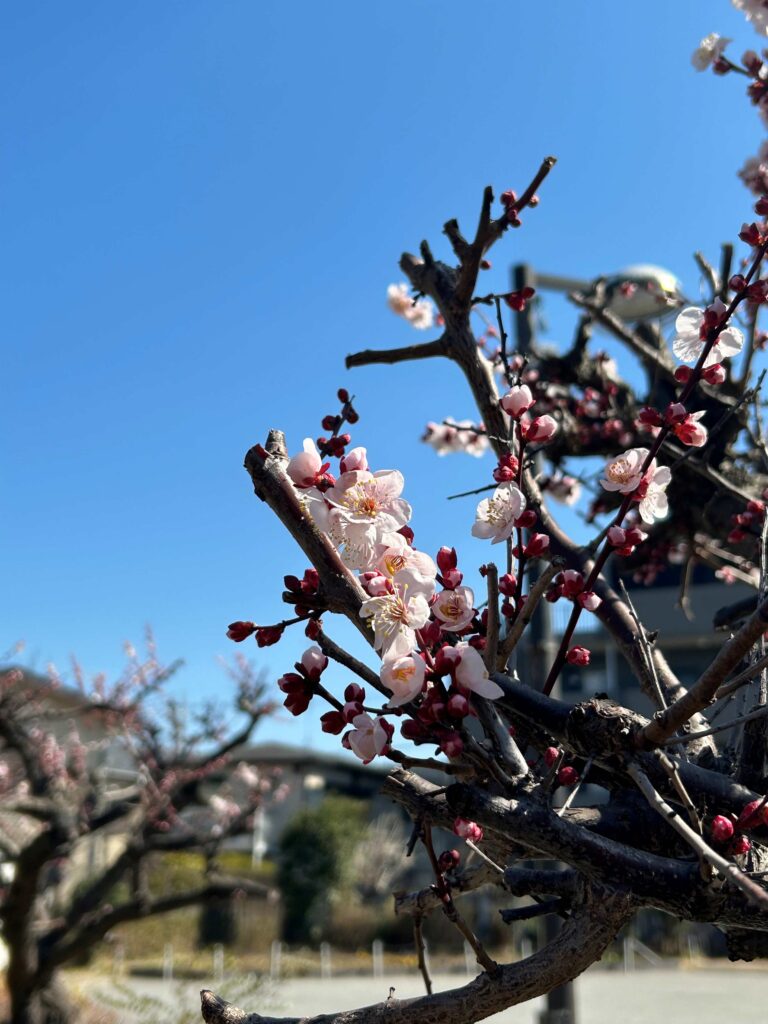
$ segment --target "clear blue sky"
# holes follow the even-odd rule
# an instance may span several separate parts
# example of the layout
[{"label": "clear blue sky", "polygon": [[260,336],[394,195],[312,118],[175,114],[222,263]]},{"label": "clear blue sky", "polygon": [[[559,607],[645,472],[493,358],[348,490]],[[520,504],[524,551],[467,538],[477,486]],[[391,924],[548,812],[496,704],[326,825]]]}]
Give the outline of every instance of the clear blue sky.
[{"label": "clear blue sky", "polygon": [[[441,495],[486,482],[491,466],[463,457],[439,460],[416,441],[426,419],[473,414],[456,370],[437,364],[344,371],[343,356],[359,347],[405,344],[416,334],[385,307],[385,286],[400,279],[397,256],[426,237],[445,255],[440,226],[452,214],[471,227],[483,185],[522,188],[546,153],[559,157],[536,212],[496,251],[487,287],[504,288],[508,263],[523,259],[547,270],[590,276],[644,260],[668,265],[697,294],[693,249],[715,254],[749,216],[750,200],[734,173],[764,135],[738,81],[693,72],[689,54],[708,31],[735,37],[734,54],[762,42],[726,0],[647,0],[643,4],[487,1],[474,7],[456,0],[395,0],[389,3],[138,0],[132,3],[15,1],[2,8],[1,50],[3,394],[2,521],[5,573],[2,600],[4,647],[24,638],[27,663],[36,667],[77,654],[88,672],[119,669],[123,639],[140,640],[145,622],[154,625],[162,656],[187,659],[175,691],[193,698],[227,693],[215,657],[234,653],[223,632],[232,619],[281,617],[281,575],[304,570],[303,558],[252,494],[241,456],[273,426],[283,426],[294,450],[317,429],[340,383],[354,390],[362,417],[355,434],[378,468],[402,467],[420,547],[460,544],[469,577],[489,552],[467,538],[474,505],[441,502]],[[276,721],[261,733],[296,742],[320,741],[312,709],[300,723]],[[258,655],[272,678],[288,668],[305,643],[301,635]],[[568,340],[573,317],[559,306],[550,310],[550,337]]]}]

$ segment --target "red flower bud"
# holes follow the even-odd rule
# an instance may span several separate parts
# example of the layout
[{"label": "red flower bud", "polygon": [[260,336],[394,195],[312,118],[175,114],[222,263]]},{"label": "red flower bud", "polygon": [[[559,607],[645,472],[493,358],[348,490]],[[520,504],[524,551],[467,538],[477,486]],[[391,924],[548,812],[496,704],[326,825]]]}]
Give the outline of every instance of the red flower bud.
[{"label": "red flower bud", "polygon": [[734,827],[730,819],[722,815],[717,815],[711,822],[710,830],[713,838],[716,842],[725,842],[733,836],[734,832]]},{"label": "red flower bud", "polygon": [[365,700],[365,691],[359,684],[351,683],[345,688],[344,695],[346,702],[356,702],[362,704]]},{"label": "red flower bud", "polygon": [[444,873],[455,869],[459,866],[461,859],[459,852],[454,849],[442,851],[438,858],[438,866],[440,871]]},{"label": "red flower bud", "polygon": [[454,694],[449,699],[447,703],[446,708],[448,715],[454,718],[463,718],[470,712],[469,703],[466,697],[461,694]]},{"label": "red flower bud", "polygon": [[237,621],[229,624],[226,636],[236,642],[241,642],[251,635],[257,628],[253,622],[243,621]]},{"label": "red flower bud", "polygon": [[527,509],[521,514],[515,522],[516,527],[531,529],[536,524],[538,516],[532,509]]},{"label": "red flower bud", "polygon": [[528,543],[524,549],[525,556],[531,558],[538,557],[549,548],[550,540],[548,535],[536,533],[531,535]]},{"label": "red flower bud", "polygon": [[682,384],[686,384],[692,376],[692,368],[682,365],[675,368],[674,377],[677,382]]},{"label": "red flower bud", "polygon": [[437,565],[441,573],[446,573],[457,568],[457,556],[455,548],[449,548],[443,545],[438,552],[436,558]]},{"label": "red flower bud", "polygon": [[726,374],[725,370],[721,364],[717,363],[705,368],[702,372],[702,377],[705,382],[711,385],[718,385],[723,383],[726,378]]},{"label": "red flower bud", "polygon": [[346,388],[339,388],[337,392],[337,397],[340,402],[345,403],[349,402],[349,394]]},{"label": "red flower bud", "polygon": [[557,774],[557,781],[562,786],[571,786],[576,784],[579,780],[579,775],[575,768],[568,766],[563,766]]},{"label": "red flower bud", "polygon": [[261,627],[256,630],[256,638],[257,644],[260,648],[273,645],[279,642],[283,634],[283,627],[279,626],[271,626],[269,627]]},{"label": "red flower bud", "polygon": [[341,733],[345,727],[347,723],[343,715],[339,711],[333,710],[322,715],[320,719],[322,731],[330,734],[337,735]]},{"label": "red flower bud", "polygon": [[543,757],[547,767],[552,767],[560,755],[560,752],[558,748],[552,746],[545,749]]}]

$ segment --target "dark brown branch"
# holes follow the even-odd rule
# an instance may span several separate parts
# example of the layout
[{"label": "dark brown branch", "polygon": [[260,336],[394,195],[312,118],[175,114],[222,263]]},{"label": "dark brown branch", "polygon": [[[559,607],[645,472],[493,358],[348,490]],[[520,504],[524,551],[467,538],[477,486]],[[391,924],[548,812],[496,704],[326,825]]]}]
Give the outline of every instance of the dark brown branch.
[{"label": "dark brown branch", "polygon": [[445,355],[445,349],[443,340],[439,339],[434,341],[419,343],[403,347],[383,350],[375,350],[369,349],[348,355],[345,360],[346,369],[367,365],[384,364],[394,364],[399,362],[416,360]]},{"label": "dark brown branch", "polygon": [[651,722],[638,733],[636,740],[638,747],[648,749],[658,745],[671,737],[689,721],[693,715],[707,708],[715,697],[718,689],[731,671],[736,667],[768,627],[768,600],[762,603],[732,638],[724,646],[693,687],[664,711],[657,714]]},{"label": "dark brown branch", "polygon": [[575,977],[600,958],[633,910],[633,900],[625,893],[615,893],[599,887],[588,891],[582,905],[565,924],[556,938],[536,954],[522,961],[502,966],[495,975],[482,974],[463,987],[413,999],[388,1001],[356,1010],[299,1018],[272,1018],[241,1011],[206,989],[201,992],[202,1014],[207,1024],[427,1024],[439,1021],[443,1024],[472,1024],[492,1014],[545,993]]}]

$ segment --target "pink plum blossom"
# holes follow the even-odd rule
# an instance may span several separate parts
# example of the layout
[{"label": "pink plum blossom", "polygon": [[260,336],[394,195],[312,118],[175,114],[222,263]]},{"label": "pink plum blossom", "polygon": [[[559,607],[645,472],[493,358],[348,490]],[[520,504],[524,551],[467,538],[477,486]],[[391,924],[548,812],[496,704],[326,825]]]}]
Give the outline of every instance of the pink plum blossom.
[{"label": "pink plum blossom", "polygon": [[383,661],[380,673],[382,683],[392,694],[387,706],[391,708],[400,706],[414,699],[422,692],[425,678],[426,668],[423,659],[413,652],[401,657],[390,658]]},{"label": "pink plum blossom", "polygon": [[526,501],[524,494],[514,483],[506,483],[495,489],[493,497],[484,499],[477,505],[476,520],[471,531],[473,536],[483,539],[490,539],[493,544],[499,543],[509,538],[515,526],[515,522],[525,509]]},{"label": "pink plum blossom", "polygon": [[352,723],[354,727],[347,735],[349,746],[353,753],[366,764],[384,751],[390,740],[390,733],[385,729],[383,724],[385,720],[380,717],[373,719],[368,713],[362,713],[354,718]]},{"label": "pink plum blossom", "polygon": [[[672,348],[676,357],[684,363],[696,363],[701,355],[705,345],[707,332],[711,324],[705,324],[705,313],[722,317],[727,309],[721,300],[716,300],[706,311],[696,307],[688,307],[679,314],[675,323],[677,334],[672,340]],[[704,366],[707,367],[739,353],[744,345],[744,334],[736,327],[728,326],[721,331],[706,358]]]},{"label": "pink plum blossom", "polygon": [[431,609],[445,631],[458,632],[470,624],[474,616],[474,593],[469,587],[459,586],[452,590],[444,590],[439,593]]},{"label": "pink plum blossom", "polygon": [[455,669],[455,678],[458,685],[477,694],[482,697],[493,699],[503,696],[503,691],[500,686],[491,680],[482,657],[478,651],[470,645],[465,643],[456,644],[454,650],[460,654],[460,659]]},{"label": "pink plum blossom", "polygon": [[673,431],[677,438],[684,444],[688,446],[701,447],[706,444],[708,437],[708,432],[706,427],[699,422],[705,414],[704,410],[698,412],[686,415],[681,421],[674,425]]},{"label": "pink plum blossom", "polygon": [[428,422],[422,440],[431,445],[439,457],[450,453],[463,452],[474,457],[480,457],[489,449],[489,441],[481,426],[470,420],[456,421],[449,416],[444,423]]}]

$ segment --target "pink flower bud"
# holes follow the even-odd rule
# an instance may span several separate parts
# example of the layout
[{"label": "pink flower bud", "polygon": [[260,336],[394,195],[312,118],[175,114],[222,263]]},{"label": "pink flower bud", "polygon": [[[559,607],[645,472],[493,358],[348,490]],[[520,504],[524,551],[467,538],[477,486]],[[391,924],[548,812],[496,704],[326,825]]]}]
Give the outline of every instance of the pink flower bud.
[{"label": "pink flower bud", "polygon": [[682,366],[677,367],[674,373],[674,378],[678,383],[685,384],[690,380],[693,371],[690,367],[681,365]]},{"label": "pink flower bud", "polygon": [[456,733],[449,733],[441,738],[439,743],[440,749],[449,759],[460,756],[464,749],[464,744],[462,738]]},{"label": "pink flower bud", "polygon": [[712,821],[710,828],[713,839],[717,842],[726,842],[734,835],[734,827],[732,822],[726,817],[722,815],[717,815]]},{"label": "pink flower bud", "polygon": [[303,653],[301,660],[301,664],[310,680],[317,681],[328,664],[328,659],[317,646],[312,646]]},{"label": "pink flower bud", "polygon": [[453,829],[454,833],[458,836],[476,843],[480,842],[483,837],[483,831],[480,825],[475,822],[459,817],[454,820]]},{"label": "pink flower bud", "polygon": [[730,847],[730,852],[735,856],[745,855],[751,848],[751,841],[746,835],[738,835],[733,841]]},{"label": "pink flower bud", "polygon": [[500,400],[501,407],[514,419],[517,420],[534,405],[534,399],[530,388],[526,385],[514,385]]},{"label": "pink flower bud", "polygon": [[602,599],[595,593],[590,591],[583,591],[577,598],[579,604],[586,610],[592,612],[596,611],[602,603]]},{"label": "pink flower bud", "polygon": [[344,455],[340,462],[340,471],[343,473],[353,471],[368,471],[367,452],[366,447],[357,447],[352,449]]},{"label": "pink flower bud", "polygon": [[536,533],[531,535],[530,539],[524,549],[525,556],[531,558],[538,557],[549,548],[550,540],[548,535]]},{"label": "pink flower bud", "polygon": [[724,368],[720,363],[716,363],[702,370],[702,377],[705,382],[714,386],[722,384],[726,378],[726,373]]},{"label": "pink flower bud", "polygon": [[514,574],[506,573],[499,577],[498,584],[500,593],[505,596],[508,597],[514,596],[517,584],[516,578]]},{"label": "pink flower bud", "polygon": [[613,546],[618,547],[624,546],[626,542],[626,534],[625,530],[617,526],[613,526],[608,529],[607,536],[609,541]]},{"label": "pink flower bud", "polygon": [[687,417],[687,411],[684,405],[678,402],[679,403],[670,403],[665,412],[665,421],[671,425],[682,422]]},{"label": "pink flower bud", "polygon": [[766,807],[761,800],[754,800],[745,805],[740,814],[737,821],[737,828],[747,830],[759,827],[766,824]]},{"label": "pink flower bud", "polygon": [[546,766],[551,767],[557,760],[560,754],[558,748],[552,746],[547,748],[546,748],[543,755]]},{"label": "pink flower bud", "polygon": [[466,697],[461,694],[454,694],[449,699],[447,703],[446,708],[448,715],[454,718],[464,718],[469,712],[469,703]]},{"label": "pink flower bud", "polygon": [[558,427],[557,423],[552,416],[544,415],[535,418],[527,428],[525,434],[526,440],[533,443],[544,444],[551,440],[557,432]]},{"label": "pink flower bud", "polygon": [[590,664],[590,650],[581,646],[575,646],[567,652],[566,659],[569,664],[582,667]]},{"label": "pink flower bud", "polygon": [[582,592],[584,585],[584,578],[582,574],[575,570],[566,570],[560,574],[559,583],[564,597],[574,597]]},{"label": "pink flower bud", "polygon": [[579,780],[579,775],[575,768],[568,766],[564,766],[557,772],[557,781],[562,786],[571,786],[576,784]]},{"label": "pink flower bud", "polygon": [[538,518],[535,512],[531,509],[526,509],[515,521],[515,526],[517,527],[529,529],[533,527],[536,523]]},{"label": "pink flower bud", "polygon": [[350,683],[345,689],[344,694],[345,701],[350,702],[364,703],[365,699],[365,689],[358,684],[354,683]]}]

